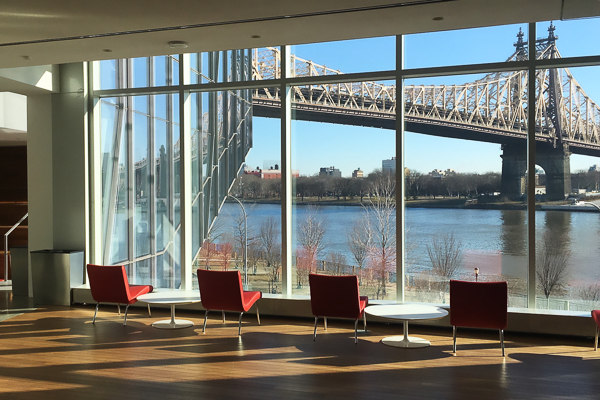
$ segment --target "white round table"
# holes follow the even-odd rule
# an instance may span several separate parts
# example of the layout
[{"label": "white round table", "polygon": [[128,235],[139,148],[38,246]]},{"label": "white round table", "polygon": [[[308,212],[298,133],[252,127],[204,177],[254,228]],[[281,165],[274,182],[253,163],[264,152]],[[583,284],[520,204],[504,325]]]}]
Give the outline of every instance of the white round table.
[{"label": "white round table", "polygon": [[366,307],[365,312],[370,315],[389,319],[402,320],[404,325],[403,336],[393,336],[382,339],[382,343],[389,346],[405,348],[417,348],[431,346],[428,340],[412,336],[408,336],[408,321],[440,319],[448,315],[448,311],[444,309],[433,306],[416,304],[398,304],[396,305],[375,305]]},{"label": "white round table", "polygon": [[164,290],[145,294],[138,297],[138,300],[149,304],[158,305],[170,305],[171,309],[171,320],[163,320],[154,322],[152,326],[159,329],[178,329],[190,327],[194,325],[192,321],[180,319],[175,319],[175,306],[177,305],[190,304],[200,302],[200,295],[199,291]]}]

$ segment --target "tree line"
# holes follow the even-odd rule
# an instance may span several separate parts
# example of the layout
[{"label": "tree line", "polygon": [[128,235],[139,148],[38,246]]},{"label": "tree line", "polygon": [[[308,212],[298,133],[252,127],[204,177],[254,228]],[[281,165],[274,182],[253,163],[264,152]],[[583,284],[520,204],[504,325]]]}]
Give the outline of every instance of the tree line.
[{"label": "tree line", "polygon": [[[500,191],[501,173],[490,172],[482,174],[470,173],[450,173],[442,177],[407,170],[405,174],[405,198],[434,197],[475,197]],[[315,175],[293,178],[293,184],[294,196],[300,201],[329,198],[333,198],[339,201],[345,201],[350,199],[363,201],[373,189],[373,185],[386,175],[396,183],[396,174],[384,173],[379,169],[362,178],[335,177]],[[243,199],[276,199],[281,197],[281,179],[262,179],[253,175],[244,175],[233,185]]]}]

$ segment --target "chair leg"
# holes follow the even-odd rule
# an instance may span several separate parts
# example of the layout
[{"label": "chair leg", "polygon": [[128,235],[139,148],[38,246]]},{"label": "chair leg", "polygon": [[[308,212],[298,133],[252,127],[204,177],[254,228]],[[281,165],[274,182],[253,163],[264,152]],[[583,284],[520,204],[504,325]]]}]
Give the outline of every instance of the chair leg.
[{"label": "chair leg", "polygon": [[223,309],[222,314],[222,320],[224,324],[225,322],[225,313]]},{"label": "chair leg", "polygon": [[315,317],[314,331],[313,336],[313,341],[317,340],[316,339],[317,325],[318,321],[318,317]]},{"label": "chair leg", "polygon": [[457,332],[456,326],[453,326],[453,353],[457,354],[456,353],[456,330]]},{"label": "chair leg", "polygon": [[150,305],[148,302],[148,312],[150,318],[151,316],[151,312]]},{"label": "chair leg", "polygon": [[97,314],[99,306],[100,303],[97,303],[93,319],[92,323],[95,324],[95,321]]},{"label": "chair leg", "polygon": [[242,335],[241,334],[241,325],[243,312],[241,312],[239,318],[238,332],[238,336]]},{"label": "chair leg", "polygon": [[501,328],[500,333],[501,347],[502,351],[502,355],[504,358],[505,354],[504,339],[504,332]]},{"label": "chair leg", "polygon": [[327,330],[327,317],[324,317],[324,329]]},{"label": "chair leg", "polygon": [[257,306],[256,311],[258,323],[259,327],[260,325],[260,319],[259,310]]},{"label": "chair leg", "polygon": [[356,319],[355,322],[355,344],[357,344],[358,343],[357,338],[357,333],[358,319]]},{"label": "chair leg", "polygon": [[120,317],[121,313],[120,304],[117,304],[118,308],[118,314]]},{"label": "chair leg", "polygon": [[126,307],[124,320],[124,324],[122,325],[126,326],[127,316],[128,309],[129,307],[129,303]]},{"label": "chair leg", "polygon": [[367,327],[366,313],[363,312],[363,324],[365,333],[366,333]]},{"label": "chair leg", "polygon": [[207,321],[207,317],[209,310],[206,310],[205,312],[205,316],[204,321],[203,328],[202,332],[204,333],[206,328]]},{"label": "chair leg", "polygon": [[597,351],[598,340],[599,334],[599,328],[597,325],[596,328],[595,338],[594,347],[594,351]]}]

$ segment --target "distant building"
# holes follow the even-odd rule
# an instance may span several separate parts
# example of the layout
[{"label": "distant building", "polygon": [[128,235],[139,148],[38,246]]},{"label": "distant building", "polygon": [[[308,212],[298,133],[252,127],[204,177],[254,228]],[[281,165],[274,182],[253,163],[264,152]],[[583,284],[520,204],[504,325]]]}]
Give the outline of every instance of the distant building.
[{"label": "distant building", "polygon": [[[261,179],[281,179],[281,171],[276,163],[275,166],[271,168],[267,169],[261,169],[258,167],[254,170],[248,169],[244,169],[244,175],[251,175],[256,176]],[[299,177],[299,170],[292,170],[291,173],[292,177]]]},{"label": "distant building", "polygon": [[433,171],[429,172],[429,175],[433,178],[439,179],[443,178],[446,174],[446,172],[442,170],[438,169],[434,169]]},{"label": "distant building", "polygon": [[395,173],[396,169],[396,157],[392,157],[391,159],[387,160],[382,160],[382,172],[386,173]]},{"label": "distant building", "polygon": [[341,171],[333,166],[330,167],[320,168],[319,176],[341,177]]},{"label": "distant building", "polygon": [[363,171],[359,168],[352,172],[352,178],[363,178],[364,176]]},{"label": "distant building", "polygon": [[596,164],[594,164],[594,165],[590,167],[588,172],[600,172],[600,166]]}]

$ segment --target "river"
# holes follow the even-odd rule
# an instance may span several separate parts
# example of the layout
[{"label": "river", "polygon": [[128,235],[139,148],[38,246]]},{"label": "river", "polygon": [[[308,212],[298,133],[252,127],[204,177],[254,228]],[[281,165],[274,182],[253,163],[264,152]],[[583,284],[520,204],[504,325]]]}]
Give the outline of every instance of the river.
[{"label": "river", "polygon": [[[482,274],[499,275],[522,279],[527,278],[527,230],[526,211],[506,210],[407,208],[405,212],[406,218],[406,259],[408,272],[417,272],[430,269],[431,265],[426,248],[437,234],[452,233],[463,246],[462,274],[469,274],[477,266]],[[557,211],[536,211],[536,235],[539,244],[543,239],[568,255],[568,281],[572,287],[597,282],[600,278],[600,213]],[[335,251],[345,254],[350,265],[352,259],[346,235],[358,221],[364,211],[359,206],[313,206],[320,217],[325,221],[326,231],[324,239],[328,246],[318,258],[325,259],[327,252]],[[280,220],[280,206],[276,204],[246,204],[249,230],[257,234],[261,225],[270,217]],[[293,222],[294,230],[306,217],[310,206],[299,205],[294,207]],[[221,217],[230,220],[231,216],[237,216],[240,211],[238,204],[226,203],[223,207]],[[228,221],[222,229],[232,229]]]}]

